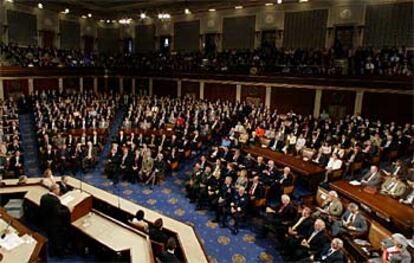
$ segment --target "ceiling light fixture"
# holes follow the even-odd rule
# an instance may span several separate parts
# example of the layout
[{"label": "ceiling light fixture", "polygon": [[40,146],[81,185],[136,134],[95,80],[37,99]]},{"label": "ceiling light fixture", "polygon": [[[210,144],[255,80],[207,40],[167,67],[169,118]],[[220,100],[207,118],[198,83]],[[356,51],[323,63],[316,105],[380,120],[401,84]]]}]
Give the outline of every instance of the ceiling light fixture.
[{"label": "ceiling light fixture", "polygon": [[282,4],[283,1],[281,0],[277,0],[278,5],[279,4]]},{"label": "ceiling light fixture", "polygon": [[70,12],[69,8],[66,8],[63,12],[64,14],[68,14]]},{"label": "ceiling light fixture", "polygon": [[39,9],[43,9],[43,4],[42,3],[38,3],[38,5],[37,5]]},{"label": "ceiling light fixture", "polygon": [[86,19],[88,17],[86,15],[82,15],[81,18]]},{"label": "ceiling light fixture", "polygon": [[308,2],[308,0],[299,0],[299,4],[300,3]]},{"label": "ceiling light fixture", "polygon": [[108,19],[107,21],[106,19],[106,23],[109,23],[112,22]]},{"label": "ceiling light fixture", "polygon": [[213,8],[211,8],[207,11],[211,12],[215,12],[217,10]]},{"label": "ceiling light fixture", "polygon": [[270,3],[266,3],[265,6],[273,6],[273,3],[269,2]]},{"label": "ceiling light fixture", "polygon": [[167,13],[162,13],[158,14],[158,19],[163,20],[172,18],[171,17],[171,15]]},{"label": "ceiling light fixture", "polygon": [[243,9],[243,6],[235,6],[235,9]]},{"label": "ceiling light fixture", "polygon": [[6,2],[13,3],[13,0],[6,0]]},{"label": "ceiling light fixture", "polygon": [[88,17],[91,18],[92,18],[92,14],[90,13],[88,13]]},{"label": "ceiling light fixture", "polygon": [[145,19],[147,17],[145,13],[141,13],[140,16],[141,19]]},{"label": "ceiling light fixture", "polygon": [[189,14],[191,14],[191,12],[189,8],[185,8],[184,13],[188,15]]}]

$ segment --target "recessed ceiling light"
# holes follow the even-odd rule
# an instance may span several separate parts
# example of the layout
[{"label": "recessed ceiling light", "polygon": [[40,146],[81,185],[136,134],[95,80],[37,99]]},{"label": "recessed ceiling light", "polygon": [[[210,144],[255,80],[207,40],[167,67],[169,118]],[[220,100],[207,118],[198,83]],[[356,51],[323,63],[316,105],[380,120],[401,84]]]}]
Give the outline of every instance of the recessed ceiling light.
[{"label": "recessed ceiling light", "polygon": [[38,3],[38,5],[37,5],[39,9],[43,9],[43,4],[42,3]]},{"label": "recessed ceiling light", "polygon": [[266,2],[265,6],[273,6],[273,3],[269,3],[271,2],[267,3]]},{"label": "recessed ceiling light", "polygon": [[235,6],[235,9],[243,9],[243,6]]},{"label": "recessed ceiling light", "polygon": [[192,14],[191,13],[190,9],[186,8],[185,7],[184,13],[188,15],[188,14]]},{"label": "recessed ceiling light", "polygon": [[13,0],[6,0],[6,2],[13,3]]},{"label": "recessed ceiling light", "polygon": [[279,4],[282,4],[283,0],[277,0],[278,5]]},{"label": "recessed ceiling light", "polygon": [[211,8],[207,11],[211,12],[215,12],[217,10],[213,8]]},{"label": "recessed ceiling light", "polygon": [[146,14],[145,13],[141,13],[140,16],[141,19],[145,19],[146,18]]},{"label": "recessed ceiling light", "polygon": [[110,23],[111,21],[110,20],[106,20],[106,23]]},{"label": "recessed ceiling light", "polygon": [[70,12],[69,8],[66,8],[63,12],[64,14],[68,14]]},{"label": "recessed ceiling light", "polygon": [[300,3],[308,2],[308,0],[299,0]]},{"label": "recessed ceiling light", "polygon": [[86,15],[82,15],[81,18],[86,19],[88,17]]},{"label": "recessed ceiling light", "polygon": [[106,21],[104,19],[100,19],[100,22],[103,23]]},{"label": "recessed ceiling light", "polygon": [[116,20],[112,20],[112,23],[116,23],[117,21]]},{"label": "recessed ceiling light", "polygon": [[88,17],[91,18],[92,16],[92,14],[90,13],[88,13]]}]

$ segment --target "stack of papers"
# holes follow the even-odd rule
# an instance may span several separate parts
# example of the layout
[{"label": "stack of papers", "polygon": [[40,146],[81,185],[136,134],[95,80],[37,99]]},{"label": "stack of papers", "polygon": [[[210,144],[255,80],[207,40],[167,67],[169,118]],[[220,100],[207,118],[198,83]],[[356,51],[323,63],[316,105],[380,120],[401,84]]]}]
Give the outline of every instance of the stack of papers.
[{"label": "stack of papers", "polygon": [[15,233],[9,233],[11,234],[7,234],[3,239],[1,237],[0,240],[0,247],[8,251],[12,250],[20,245],[24,243],[24,240]]},{"label": "stack of papers", "polygon": [[349,184],[355,186],[359,186],[362,184],[358,181],[354,180],[352,181],[350,181]]},{"label": "stack of papers", "polygon": [[62,205],[63,205],[67,206],[70,202],[74,200],[74,197],[70,196],[72,195],[68,195],[63,198],[61,200]]}]

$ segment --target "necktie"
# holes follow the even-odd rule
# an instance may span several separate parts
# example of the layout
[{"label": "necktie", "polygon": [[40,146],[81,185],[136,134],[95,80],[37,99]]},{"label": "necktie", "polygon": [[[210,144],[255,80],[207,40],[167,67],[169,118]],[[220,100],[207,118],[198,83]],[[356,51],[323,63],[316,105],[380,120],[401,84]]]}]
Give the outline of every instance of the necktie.
[{"label": "necktie", "polygon": [[308,245],[312,240],[318,233],[318,231],[314,231],[308,239],[307,241]]},{"label": "necktie", "polygon": [[298,226],[305,220],[305,217],[302,216],[292,228],[293,231],[295,231]]}]

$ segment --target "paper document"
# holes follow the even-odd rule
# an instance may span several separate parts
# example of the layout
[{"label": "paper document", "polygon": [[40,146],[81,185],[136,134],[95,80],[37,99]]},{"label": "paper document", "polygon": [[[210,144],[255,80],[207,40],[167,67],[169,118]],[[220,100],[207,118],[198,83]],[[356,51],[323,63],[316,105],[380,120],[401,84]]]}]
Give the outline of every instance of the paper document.
[{"label": "paper document", "polygon": [[354,186],[358,186],[362,184],[358,181],[354,180],[352,181],[350,181],[349,184]]},{"label": "paper document", "polygon": [[3,248],[8,251],[12,250],[20,245],[24,243],[24,240],[15,233],[9,233],[11,234],[7,234],[4,238],[0,238],[0,247]]},{"label": "paper document", "polygon": [[65,197],[61,199],[61,203],[66,206],[72,201],[75,199],[70,195],[69,195],[65,196]]}]

